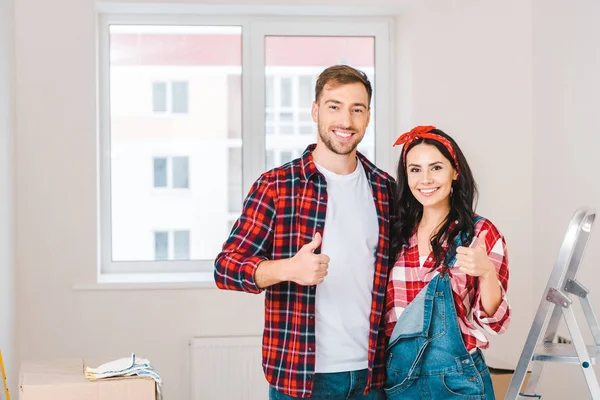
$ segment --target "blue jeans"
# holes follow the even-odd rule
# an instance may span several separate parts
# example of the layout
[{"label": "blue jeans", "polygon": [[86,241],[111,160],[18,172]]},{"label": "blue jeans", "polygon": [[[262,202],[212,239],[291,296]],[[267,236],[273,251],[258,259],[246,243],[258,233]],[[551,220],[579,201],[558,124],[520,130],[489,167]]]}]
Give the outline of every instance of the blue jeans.
[{"label": "blue jeans", "polygon": [[[385,400],[385,395],[383,390],[371,390],[368,395],[364,395],[363,391],[366,386],[368,371],[365,369],[357,371],[330,373],[318,373],[314,375],[314,382],[311,396],[307,399],[322,400]],[[297,398],[289,396],[283,394],[270,387],[269,394],[269,400],[292,400]]]}]

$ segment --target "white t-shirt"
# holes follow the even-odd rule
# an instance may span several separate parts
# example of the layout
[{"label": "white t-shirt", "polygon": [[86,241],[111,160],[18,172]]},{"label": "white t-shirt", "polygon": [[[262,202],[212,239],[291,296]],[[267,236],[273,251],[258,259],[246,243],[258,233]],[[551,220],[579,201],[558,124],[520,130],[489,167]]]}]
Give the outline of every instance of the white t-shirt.
[{"label": "white t-shirt", "polygon": [[373,285],[376,254],[379,232],[377,214],[370,185],[361,162],[358,161],[356,171],[347,175],[338,175],[327,170],[317,164],[317,168],[326,177],[328,198],[321,253],[330,257],[328,273],[323,283],[316,287],[316,361],[315,372],[322,373],[360,370],[368,367],[368,353]]}]

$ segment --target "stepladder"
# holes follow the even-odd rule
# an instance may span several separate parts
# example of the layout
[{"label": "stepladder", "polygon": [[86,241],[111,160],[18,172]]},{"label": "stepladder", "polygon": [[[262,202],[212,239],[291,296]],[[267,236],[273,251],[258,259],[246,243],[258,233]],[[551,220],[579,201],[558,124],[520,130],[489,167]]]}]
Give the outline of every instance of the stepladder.
[{"label": "stepladder", "polygon": [[[539,384],[546,362],[578,365],[582,372],[592,400],[600,400],[600,387],[592,366],[600,356],[600,328],[592,306],[590,292],[583,283],[577,280],[577,273],[593,230],[596,212],[589,208],[578,208],[574,214],[569,224],[525,343],[505,398],[506,400],[527,399],[541,399],[543,394]],[[564,320],[570,336],[570,343],[556,343],[557,333],[561,320]],[[585,324],[589,328],[594,343],[585,344],[582,328]],[[580,302],[584,317],[577,319],[573,306],[577,301]],[[522,387],[527,371],[531,371],[527,386]]]}]

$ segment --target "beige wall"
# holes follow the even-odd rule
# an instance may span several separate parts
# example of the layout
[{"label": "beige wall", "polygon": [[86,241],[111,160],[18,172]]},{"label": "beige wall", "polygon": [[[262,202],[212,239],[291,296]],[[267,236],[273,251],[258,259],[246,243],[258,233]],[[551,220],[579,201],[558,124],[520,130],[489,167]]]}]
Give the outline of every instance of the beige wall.
[{"label": "beige wall", "polygon": [[12,146],[14,127],[13,115],[14,107],[12,86],[13,70],[13,0],[0,0],[0,350],[2,351],[9,382],[11,389],[16,387],[16,370],[14,366],[14,351],[15,347],[14,336],[15,329],[14,320],[15,303],[14,298],[14,287],[13,232],[12,202],[13,198],[12,175],[13,168],[12,161]]},{"label": "beige wall", "polygon": [[[600,197],[594,179],[593,146],[577,147],[585,141],[596,141],[594,109],[599,57],[588,57],[595,52],[593,18],[598,15],[597,5],[582,0],[582,10],[571,10],[565,1],[533,1],[511,0],[499,3],[468,0],[450,2],[429,0],[418,4],[397,20],[397,132],[390,133],[390,142],[401,132],[415,124],[435,124],[453,135],[466,153],[481,189],[478,211],[496,223],[508,240],[512,272],[509,295],[515,312],[510,333],[493,340],[489,358],[511,363],[518,358],[541,288],[532,289],[532,282],[544,282],[571,212],[577,204],[599,205]],[[176,400],[189,398],[187,343],[191,336],[259,333],[262,326],[262,297],[207,289],[74,291],[73,285],[94,282],[96,262],[96,73],[93,0],[58,0],[51,2],[16,0],[16,123],[15,186],[16,196],[17,312],[18,360],[61,357],[116,357],[135,351],[152,361],[165,380],[165,395]],[[325,5],[361,5],[362,0],[318,2]],[[547,380],[545,390],[550,396],[556,381]],[[572,176],[568,186],[554,178]],[[576,23],[578,17],[590,22],[584,28]],[[390,1],[378,0],[375,5],[389,5]],[[237,0],[236,4],[251,4],[255,1]],[[394,165],[381,166],[392,172]]]},{"label": "beige wall", "polygon": [[[534,290],[536,308],[562,239],[567,225],[575,209],[580,206],[590,206],[600,211],[600,181],[598,175],[597,161],[600,148],[600,49],[598,43],[600,28],[597,22],[600,17],[600,4],[592,0],[580,0],[573,2],[562,0],[533,0],[533,14],[534,34],[533,38],[534,92],[534,178],[533,182],[534,202],[533,214],[534,226]],[[554,399],[586,399],[591,398],[587,392],[582,374],[576,366],[564,368],[551,365],[544,374],[541,384],[545,392],[551,393]],[[579,278],[592,292],[592,301],[598,313],[600,306],[600,281],[598,277],[598,261],[600,257],[600,227],[596,226],[583,261]],[[585,339],[591,339],[585,327]],[[563,326],[561,333],[568,333]]]}]

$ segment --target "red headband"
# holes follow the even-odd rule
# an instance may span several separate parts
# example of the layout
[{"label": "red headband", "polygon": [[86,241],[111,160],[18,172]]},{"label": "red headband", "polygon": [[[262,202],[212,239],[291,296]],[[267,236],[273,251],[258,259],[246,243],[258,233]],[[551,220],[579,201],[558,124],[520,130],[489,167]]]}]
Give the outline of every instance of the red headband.
[{"label": "red headband", "polygon": [[403,157],[405,160],[407,149],[414,140],[421,139],[429,139],[434,140],[442,144],[448,151],[453,159],[456,170],[460,175],[459,166],[455,152],[452,145],[449,140],[440,135],[434,133],[430,133],[431,130],[435,129],[435,126],[417,126],[410,131],[403,134],[398,137],[393,146],[404,144],[403,151]]}]

